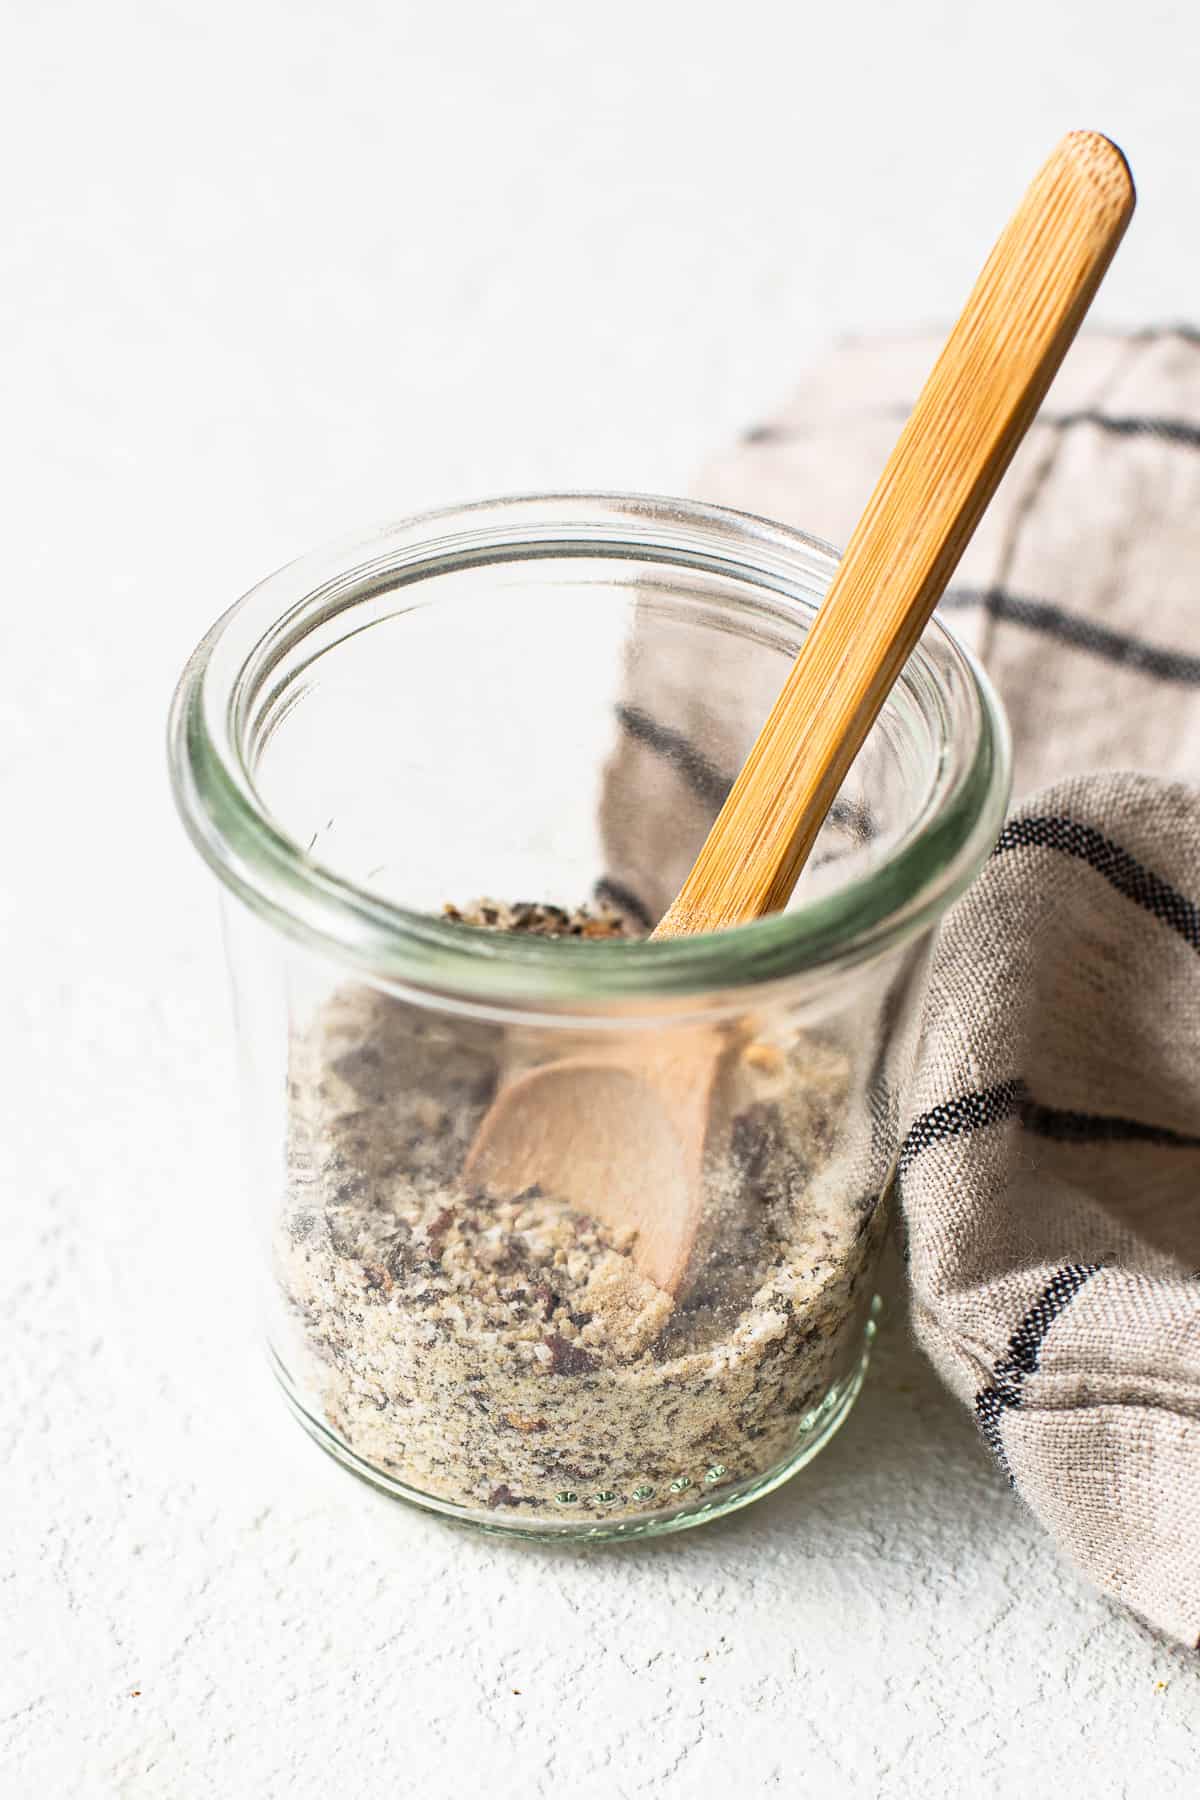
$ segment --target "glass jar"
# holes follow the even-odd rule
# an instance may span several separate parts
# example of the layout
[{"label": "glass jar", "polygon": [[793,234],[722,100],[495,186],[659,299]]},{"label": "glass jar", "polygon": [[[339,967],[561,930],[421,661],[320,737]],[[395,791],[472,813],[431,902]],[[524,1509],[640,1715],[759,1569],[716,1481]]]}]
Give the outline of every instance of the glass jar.
[{"label": "glass jar", "polygon": [[[169,729],[174,787],[187,830],[221,880],[246,1097],[248,1183],[266,1265],[271,1354],[286,1396],[317,1442],[382,1489],[457,1519],[528,1536],[627,1536],[682,1528],[735,1509],[783,1482],[825,1443],[854,1403],[872,1333],[873,1287],[927,951],[938,916],[972,879],[997,836],[1007,793],[1007,734],[990,686],[936,623],[909,662],[844,788],[786,912],[726,933],[672,941],[611,942],[609,912],[644,929],[676,890],[786,674],[836,566],[835,552],[794,530],[688,501],[573,495],[487,503],[409,521],[295,562],[246,595],[208,634],[182,676]],[[499,1104],[535,1146],[548,1091],[527,1075],[566,1064],[619,1072],[622,1085],[596,1088],[577,1129],[605,1136],[641,1214],[579,1196],[573,1152],[542,1179],[481,1174],[471,1147]],[[591,922],[563,942],[457,922],[441,910],[479,897],[591,907]],[[672,1274],[646,1253],[647,1220],[676,1177],[687,1203]],[[693,1073],[672,1091],[646,1074],[669,1063]],[[662,1144],[680,1159],[664,1177]]]}]

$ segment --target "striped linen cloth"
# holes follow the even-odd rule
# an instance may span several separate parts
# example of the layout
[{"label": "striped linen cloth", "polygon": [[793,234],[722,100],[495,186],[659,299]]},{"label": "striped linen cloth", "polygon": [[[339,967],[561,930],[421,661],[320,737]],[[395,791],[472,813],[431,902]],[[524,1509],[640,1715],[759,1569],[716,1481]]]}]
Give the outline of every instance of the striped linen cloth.
[{"label": "striped linen cloth", "polygon": [[[1194,1646],[1200,1639],[1200,333],[1177,329],[1083,337],[1076,343],[960,567],[942,612],[986,664],[1008,708],[1015,741],[1015,807],[985,872],[945,921],[934,956],[919,1063],[906,1103],[899,1181],[917,1334],[945,1381],[971,1407],[996,1462],[1076,1566],[1157,1628]],[[814,371],[789,405],[702,472],[697,494],[845,541],[941,344],[932,338],[845,345]]]}]

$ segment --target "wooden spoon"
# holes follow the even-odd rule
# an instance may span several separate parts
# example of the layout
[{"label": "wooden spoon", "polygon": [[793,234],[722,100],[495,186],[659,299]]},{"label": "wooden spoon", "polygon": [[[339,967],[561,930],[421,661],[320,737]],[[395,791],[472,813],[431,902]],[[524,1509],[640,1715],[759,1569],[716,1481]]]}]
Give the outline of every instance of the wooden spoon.
[{"label": "wooden spoon", "polygon": [[[1132,213],[1135,193],[1124,155],[1103,135],[1073,131],[1052,152],[993,249],[869,500],[789,676],[675,902],[652,934],[656,938],[722,930],[779,910],[787,903],[827,812],[941,595],[1087,311]],[[612,1055],[592,1054],[531,1069],[504,1086],[482,1122],[467,1162],[467,1177],[510,1195],[536,1183],[612,1228],[636,1230],[632,1254],[640,1273],[673,1295],[689,1266],[702,1214],[704,1151],[730,1043],[708,1028],[638,1054],[626,1039]]]}]

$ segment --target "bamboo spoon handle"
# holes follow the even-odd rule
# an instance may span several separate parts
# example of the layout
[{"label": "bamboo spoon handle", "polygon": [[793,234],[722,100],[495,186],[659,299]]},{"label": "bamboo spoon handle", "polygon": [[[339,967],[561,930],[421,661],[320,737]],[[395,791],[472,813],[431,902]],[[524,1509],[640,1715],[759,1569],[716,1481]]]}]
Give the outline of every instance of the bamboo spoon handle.
[{"label": "bamboo spoon handle", "polygon": [[993,249],[878,482],[779,698],[746,761],[679,895],[655,931],[655,938],[711,931],[751,920],[785,905],[838,790],[959,561],[960,557],[1095,295],[1134,208],[1133,182],[1121,151],[1100,134],[1073,131],[1053,151]]}]

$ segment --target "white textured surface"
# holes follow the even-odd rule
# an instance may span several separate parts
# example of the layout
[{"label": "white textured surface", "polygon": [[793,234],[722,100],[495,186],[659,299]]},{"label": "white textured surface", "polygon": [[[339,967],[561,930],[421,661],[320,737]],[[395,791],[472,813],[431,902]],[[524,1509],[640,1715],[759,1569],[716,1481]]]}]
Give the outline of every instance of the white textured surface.
[{"label": "white textured surface", "polygon": [[1194,1794],[1200,1738],[1200,1673],[1060,1567],[891,1318],[867,1393],[839,1441],[791,1489],[730,1523],[651,1547],[585,1556],[504,1547],[390,1506],[326,1463],[285,1418],[256,1359],[237,1163],[231,1036],[211,891],[168,812],[160,744],[162,712],[180,663],[212,616],[258,575],[316,540],[384,515],[491,491],[562,484],[681,489],[702,453],[771,405],[803,359],[834,331],[926,323],[955,304],[1022,181],[1062,127],[1095,122],[1125,141],[1143,190],[1141,212],[1105,298],[1108,319],[1133,322],[1194,311],[1200,190],[1190,144],[1199,38],[1182,4],[911,4],[834,9],[648,5],[168,3],[11,8],[0,114],[9,195],[0,261],[6,571],[0,793],[5,829],[3,1071],[3,1577],[0,1629],[0,1791],[7,1796],[318,1797],[758,1794],[1142,1797]]}]

